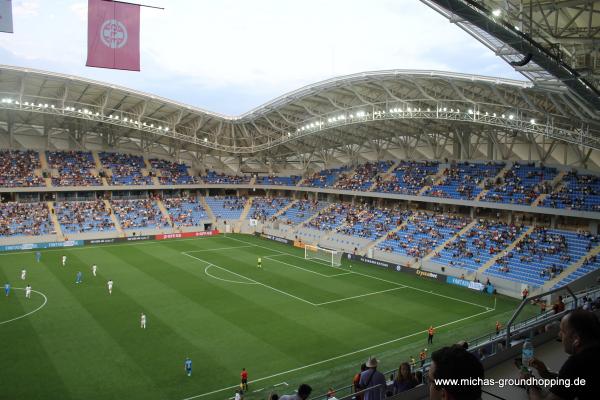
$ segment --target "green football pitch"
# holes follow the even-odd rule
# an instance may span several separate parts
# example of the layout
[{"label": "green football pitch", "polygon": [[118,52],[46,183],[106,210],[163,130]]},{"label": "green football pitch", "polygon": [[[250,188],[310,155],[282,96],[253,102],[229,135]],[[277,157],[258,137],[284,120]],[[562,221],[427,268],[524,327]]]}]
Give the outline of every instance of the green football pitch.
[{"label": "green football pitch", "polygon": [[[349,386],[353,375],[370,354],[379,357],[382,371],[391,370],[427,346],[426,328],[433,324],[437,330],[433,344],[428,350],[493,331],[496,320],[507,322],[519,301],[483,294],[424,278],[345,260],[340,269],[305,259],[303,250],[243,234],[192,239],[115,244],[42,251],[41,263],[36,263],[34,251],[0,254],[0,281],[14,286],[8,297],[0,294],[0,397],[10,399],[170,399],[227,399],[233,396],[243,366],[249,371],[250,385],[246,399],[264,399],[269,392],[290,393],[303,381],[312,385],[316,395],[331,387]],[[189,378],[183,370],[186,356],[193,360],[193,374]],[[24,288],[29,282],[34,290],[30,299],[25,298]],[[147,329],[140,329],[140,313],[147,314]],[[83,272],[83,283],[75,284],[77,271]],[[98,264],[98,276],[93,278],[90,265]],[[107,280],[114,280],[112,296],[107,291]],[[26,281],[19,279],[22,268],[27,270]],[[66,267],[61,266],[61,256],[68,256]],[[257,268],[257,257],[261,256],[263,269]],[[524,316],[537,311],[529,308]]]}]

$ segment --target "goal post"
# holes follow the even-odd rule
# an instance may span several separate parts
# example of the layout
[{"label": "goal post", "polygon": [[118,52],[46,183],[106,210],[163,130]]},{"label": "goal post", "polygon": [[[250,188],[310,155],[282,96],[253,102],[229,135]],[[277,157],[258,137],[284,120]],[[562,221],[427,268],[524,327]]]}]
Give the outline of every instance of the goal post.
[{"label": "goal post", "polygon": [[305,253],[305,259],[310,260],[321,260],[327,263],[333,267],[337,267],[341,266],[342,252],[323,248],[317,246],[311,245],[304,245]]}]

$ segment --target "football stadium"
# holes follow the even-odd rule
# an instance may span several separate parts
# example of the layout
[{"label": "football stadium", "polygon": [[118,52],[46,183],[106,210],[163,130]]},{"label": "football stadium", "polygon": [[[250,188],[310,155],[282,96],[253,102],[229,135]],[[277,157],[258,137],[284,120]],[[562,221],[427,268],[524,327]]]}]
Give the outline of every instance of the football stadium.
[{"label": "football stadium", "polygon": [[[598,398],[596,381],[579,387],[553,381],[547,384],[438,384],[437,378],[597,377],[597,370],[567,375],[599,352],[597,311],[600,307],[600,5],[594,0],[423,0],[415,3],[449,22],[516,72],[520,80],[454,71],[391,69],[340,75],[291,90],[237,116],[225,115],[111,82],[25,66],[0,65],[0,284],[0,399],[120,399],[221,400],[392,399],[524,399],[546,394],[552,398]],[[88,66],[139,70],[139,60],[118,59],[124,43],[140,39],[118,7],[140,7],[124,2],[89,0]],[[105,46],[112,61],[100,66],[93,48]],[[100,39],[91,44],[93,19],[101,21]],[[103,6],[111,7],[112,20],[98,14]],[[7,6],[0,6],[0,17],[7,16]]]}]

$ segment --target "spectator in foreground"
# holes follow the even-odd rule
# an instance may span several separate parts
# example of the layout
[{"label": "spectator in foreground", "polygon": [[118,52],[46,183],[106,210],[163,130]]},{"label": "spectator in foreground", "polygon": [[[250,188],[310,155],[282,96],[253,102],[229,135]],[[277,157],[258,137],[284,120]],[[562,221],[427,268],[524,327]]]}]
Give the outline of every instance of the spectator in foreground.
[{"label": "spectator in foreground", "polygon": [[416,380],[411,372],[410,366],[407,362],[403,362],[400,366],[395,379],[393,383],[393,393],[394,395],[414,388],[417,384]]},{"label": "spectator in foreground", "polygon": [[379,400],[383,399],[386,392],[386,381],[385,377],[381,372],[377,371],[378,361],[375,357],[369,357],[366,363],[367,370],[361,373],[359,384],[361,390],[373,388],[364,392],[364,400]]},{"label": "spectator in foreground", "polygon": [[[482,390],[481,386],[484,376],[484,370],[480,361],[473,355],[460,346],[454,345],[455,346],[444,347],[432,353],[432,362],[429,371],[429,397],[433,400],[441,399],[450,400],[476,400],[481,399]],[[473,385],[466,385],[442,383],[439,379],[470,379],[479,380],[479,382],[475,381]]]},{"label": "spectator in foreground", "polygon": [[312,387],[307,384],[301,384],[298,389],[296,394],[292,395],[284,395],[279,397],[279,400],[305,400],[309,397],[311,392],[312,392]]},{"label": "spectator in foreground", "polygon": [[[585,310],[576,310],[562,317],[560,325],[559,337],[563,344],[564,351],[570,356],[562,366],[558,373],[550,372],[542,361],[534,358],[529,364],[536,369],[541,377],[545,379],[559,378],[561,380],[569,380],[570,385],[554,385],[549,388],[549,392],[545,393],[537,386],[527,387],[530,399],[548,399],[552,400],[563,399],[577,399],[581,400],[592,399],[597,399],[600,392],[600,384],[598,380],[600,369],[598,362],[600,358],[600,323],[597,316],[593,313]],[[575,385],[576,378],[585,379],[585,385]]]}]

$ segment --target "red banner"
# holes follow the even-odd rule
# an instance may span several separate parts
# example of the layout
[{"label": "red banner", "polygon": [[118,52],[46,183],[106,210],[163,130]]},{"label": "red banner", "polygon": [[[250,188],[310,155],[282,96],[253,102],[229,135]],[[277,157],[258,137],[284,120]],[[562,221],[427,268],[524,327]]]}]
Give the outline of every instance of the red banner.
[{"label": "red banner", "polygon": [[155,236],[155,240],[177,239],[180,238],[198,237],[219,235],[217,234],[221,233],[217,230],[210,231],[192,232],[187,232],[167,234],[160,234]]},{"label": "red banner", "polygon": [[119,3],[101,0],[88,0],[88,51],[87,66],[138,71],[140,70],[140,7],[136,5]]}]

